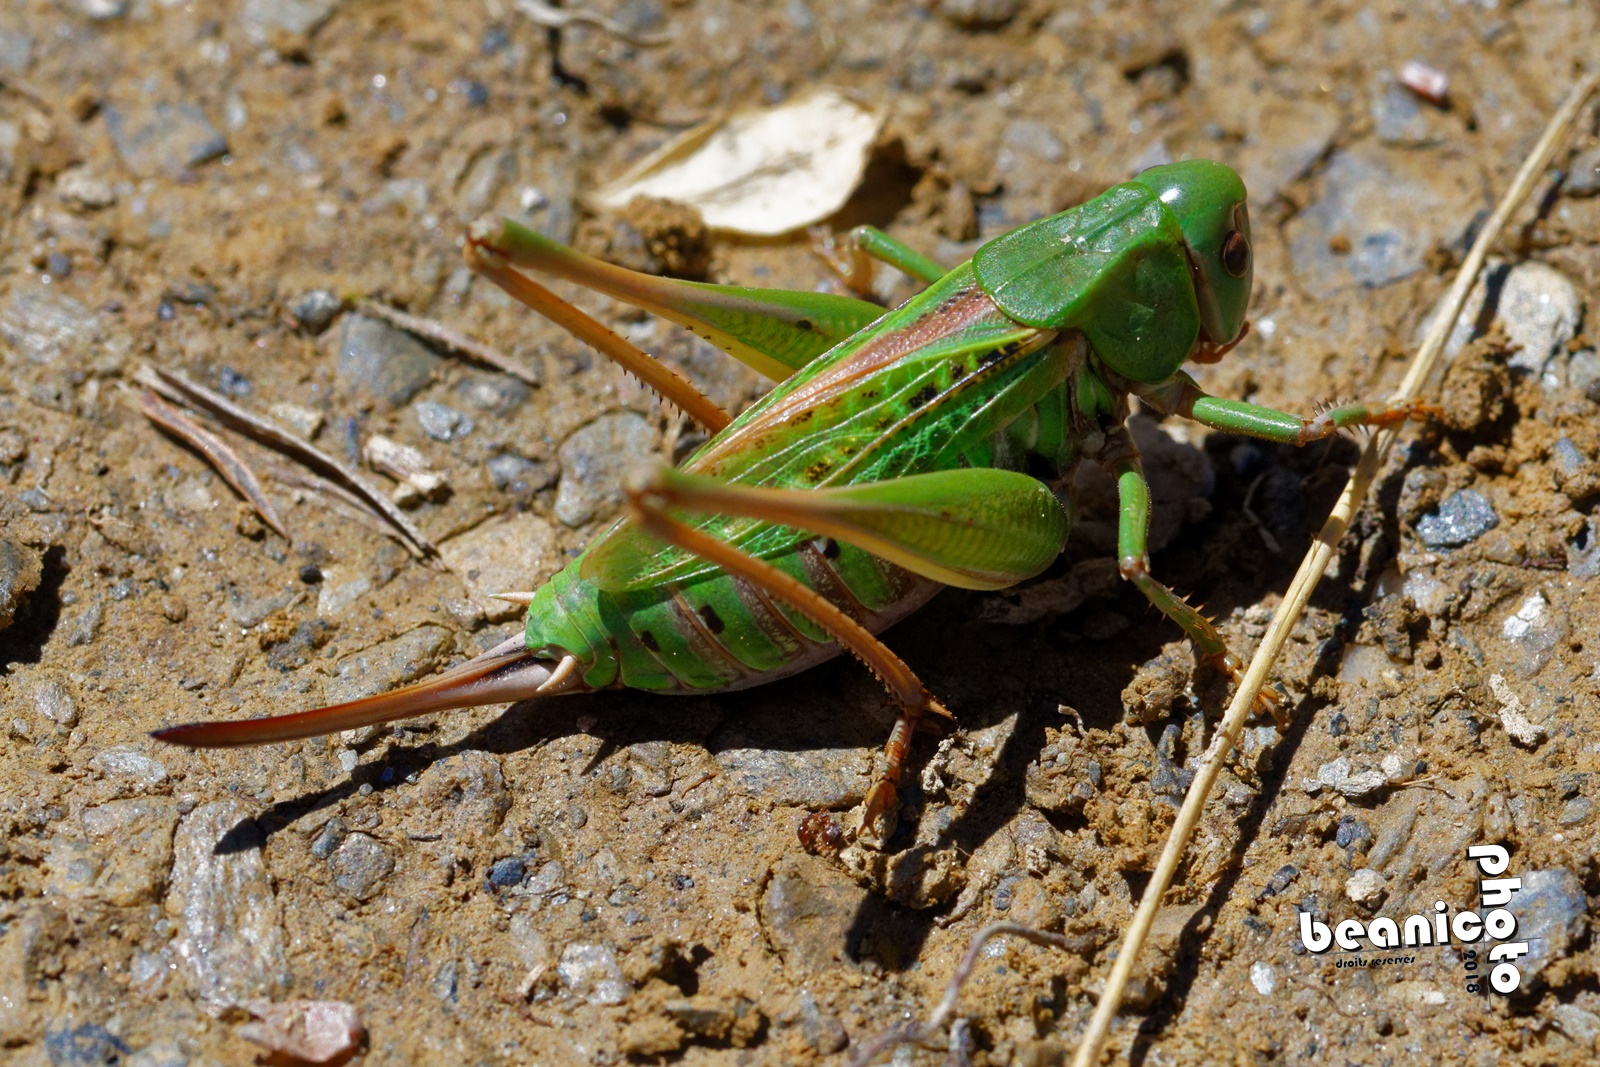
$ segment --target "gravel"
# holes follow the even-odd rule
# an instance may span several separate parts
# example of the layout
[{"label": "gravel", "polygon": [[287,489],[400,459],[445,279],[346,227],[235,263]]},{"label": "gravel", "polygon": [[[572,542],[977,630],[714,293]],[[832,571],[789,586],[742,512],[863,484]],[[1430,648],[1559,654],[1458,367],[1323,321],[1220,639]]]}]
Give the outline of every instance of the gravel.
[{"label": "gravel", "polygon": [[1416,526],[1417,534],[1424,543],[1431,547],[1458,547],[1469,543],[1498,526],[1500,521],[1494,507],[1483,495],[1472,489],[1464,489],[1445,499],[1434,512],[1423,516]]}]

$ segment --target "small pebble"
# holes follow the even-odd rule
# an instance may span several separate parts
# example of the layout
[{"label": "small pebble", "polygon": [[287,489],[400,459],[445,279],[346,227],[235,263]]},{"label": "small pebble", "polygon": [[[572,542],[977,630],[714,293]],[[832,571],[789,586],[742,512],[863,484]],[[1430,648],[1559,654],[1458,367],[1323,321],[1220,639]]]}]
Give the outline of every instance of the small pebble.
[{"label": "small pebble", "polygon": [[1386,882],[1380,873],[1369,868],[1358,869],[1345,883],[1345,894],[1352,902],[1364,907],[1374,907],[1381,902],[1386,893]]},{"label": "small pebble", "polygon": [[581,526],[606,510],[620,504],[626,474],[635,467],[656,458],[659,447],[659,434],[644,417],[634,412],[623,412],[603,416],[579,429],[563,443],[559,450],[561,474],[554,511],[557,520],[570,527]]},{"label": "small pebble", "polygon": [[394,860],[382,844],[367,834],[351,832],[327,860],[335,875],[335,884],[343,891],[360,900],[366,900],[375,894],[380,884],[394,869]]},{"label": "small pebble", "polygon": [[1523,989],[1531,988],[1531,984],[1547,966],[1570,955],[1574,945],[1586,933],[1588,904],[1581,878],[1564,868],[1532,871],[1522,876],[1522,887],[1513,896],[1509,908],[1518,919],[1517,939],[1529,942],[1529,953],[1519,961]]},{"label": "small pebble", "polygon": [[1351,762],[1348,757],[1341,757],[1319,767],[1316,780],[1326,787],[1334,789],[1348,797],[1362,797],[1381,789],[1386,783],[1384,773],[1374,770],[1351,774]]},{"label": "small pebble", "polygon": [[292,432],[304,440],[313,440],[320,431],[324,423],[324,416],[320,411],[295,404],[285,403],[276,403],[269,408],[269,412],[274,419],[283,424]]},{"label": "small pebble", "polygon": [[1558,818],[1558,824],[1565,826],[1576,825],[1587,821],[1594,809],[1594,802],[1586,797],[1577,797],[1568,801],[1564,806]]},{"label": "small pebble", "polygon": [[222,156],[228,152],[227,140],[212,124],[201,107],[189,101],[140,103],[128,107],[107,105],[104,110],[106,127],[117,153],[134,173],[142,177],[152,177],[162,173],[193,168]]},{"label": "small pebble", "polygon": [[319,334],[326,330],[343,307],[342,302],[331,292],[325,289],[316,289],[309,291],[297,298],[291,306],[291,313],[298,327],[305,332],[314,335]]},{"label": "small pebble", "polygon": [[1263,996],[1271,996],[1277,988],[1277,979],[1273,966],[1263,961],[1257,961],[1251,964],[1250,973],[1250,981],[1258,993]]},{"label": "small pebble", "polygon": [[289,1001],[278,1003],[262,1000],[253,1000],[244,1005],[257,1020],[240,1026],[238,1035],[272,1052],[272,1062],[295,1062],[311,1064],[323,1064],[340,1061],[359,1046],[365,1036],[364,1026],[355,1007],[341,1001]]},{"label": "small pebble", "polygon": [[86,167],[73,167],[61,173],[56,180],[56,194],[64,202],[70,206],[86,210],[97,210],[112,206],[117,200],[115,189],[109,181],[93,176]]},{"label": "small pebble", "polygon": [[494,862],[489,870],[485,880],[490,888],[508,888],[521,884],[527,872],[525,860],[520,857],[510,857]]},{"label": "small pebble", "polygon": [[164,765],[139,751],[132,745],[121,745],[102,750],[88,761],[88,766],[104,775],[125,777],[142,784],[153,785],[166,781],[168,774]]},{"label": "small pebble", "polygon": [[474,424],[470,417],[445,405],[434,402],[419,402],[413,409],[420,427],[426,436],[439,441],[450,441],[466,437],[474,430]]},{"label": "small pebble", "polygon": [[1579,197],[1589,197],[1600,193],[1600,145],[1583,151],[1573,158],[1567,178],[1563,186],[1563,192],[1570,196]]},{"label": "small pebble", "polygon": [[48,681],[35,688],[34,695],[36,707],[42,715],[61,726],[70,727],[78,723],[78,713],[71,697],[60,683],[53,681]]},{"label": "small pebble", "polygon": [[375,396],[394,406],[404,405],[428,384],[443,362],[439,356],[411,335],[384,322],[357,314],[345,316],[337,370],[338,377],[346,387]]},{"label": "small pebble", "polygon": [[614,952],[603,944],[578,942],[567,945],[561,955],[557,971],[563,983],[575,994],[591,1004],[606,1005],[622,1003],[631,992]]},{"label": "small pebble", "polygon": [[1416,525],[1418,535],[1424,543],[1432,547],[1455,547],[1467,544],[1499,525],[1499,518],[1492,505],[1483,495],[1472,489],[1464,489],[1444,500],[1436,512],[1424,516]]}]

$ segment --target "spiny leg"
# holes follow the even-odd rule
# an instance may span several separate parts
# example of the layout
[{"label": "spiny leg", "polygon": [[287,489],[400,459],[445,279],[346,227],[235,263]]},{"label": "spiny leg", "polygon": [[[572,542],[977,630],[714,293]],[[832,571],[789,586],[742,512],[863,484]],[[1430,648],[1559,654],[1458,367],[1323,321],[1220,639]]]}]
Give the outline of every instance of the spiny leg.
[{"label": "spiny leg", "polygon": [[1205,393],[1186,373],[1178,372],[1164,382],[1135,388],[1135,393],[1162,413],[1179,415],[1214,429],[1297,446],[1330,437],[1342,429],[1360,426],[1390,426],[1410,419],[1421,421],[1439,414],[1440,408],[1418,400],[1354,403],[1337,406],[1309,418],[1246,402],[1215,397]]},{"label": "spiny leg", "polygon": [[[816,489],[785,489],[739,485],[668,469],[626,489],[637,530],[724,568],[804,613],[869,666],[901,704],[902,712],[885,747],[886,768],[869,795],[862,827],[875,832],[880,817],[892,807],[916,726],[927,715],[950,716],[905,663],[856,620],[803,583],[730,544],[670,516],[671,509],[749,518],[835,538],[895,563],[923,577],[969,589],[1002,588],[1042,571],[1057,557],[1067,536],[1067,518],[1049,489],[1037,480],[1010,471],[970,468],[919,474],[873,483]],[[641,546],[624,527],[591,549],[580,574],[604,588],[627,589],[640,572]]]},{"label": "spiny leg", "polygon": [[573,305],[513,268],[497,251],[473,237],[469,237],[464,256],[471,267],[520,302],[539,313],[618,364],[712,433],[716,433],[728,425],[732,418],[701,393],[677,371],[653,358]]},{"label": "spiny leg", "polygon": [[659,483],[626,490],[632,516],[641,528],[663,541],[689,551],[794,607],[829,633],[872,671],[900,704],[901,713],[885,746],[885,766],[868,794],[861,824],[862,831],[878,837],[878,824],[897,802],[898,788],[917,723],[927,714],[953,720],[951,715],[898,656],[850,616],[809,587],[771,565],[672,517],[667,510],[686,502]]},{"label": "spiny leg", "polygon": [[[1211,660],[1237,684],[1243,679],[1245,663],[1229,649],[1225,639],[1212,622],[1174,591],[1151,575],[1147,547],[1150,512],[1150,492],[1137,450],[1126,431],[1122,430],[1111,438],[1101,464],[1117,483],[1119,499],[1118,554],[1120,575],[1133,583],[1154,606],[1184,630],[1201,654]],[[1264,688],[1256,698],[1257,710],[1271,713],[1281,731],[1288,728],[1288,720],[1275,693]]]},{"label": "spiny leg", "polygon": [[821,227],[812,228],[812,248],[853,292],[870,297],[874,259],[898,269],[925,284],[933,284],[948,272],[932,260],[904,243],[875,227],[863,225],[852,229],[842,238],[837,238]]}]

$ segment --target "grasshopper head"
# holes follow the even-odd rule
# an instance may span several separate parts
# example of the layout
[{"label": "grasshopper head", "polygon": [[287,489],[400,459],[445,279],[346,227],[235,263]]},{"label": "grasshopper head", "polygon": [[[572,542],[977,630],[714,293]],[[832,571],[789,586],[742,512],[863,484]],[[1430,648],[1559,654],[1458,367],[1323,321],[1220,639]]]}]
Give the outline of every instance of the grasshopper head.
[{"label": "grasshopper head", "polygon": [[1245,188],[1239,176],[1226,165],[1204,160],[1190,160],[1153,167],[1142,172],[1134,181],[1154,191],[1172,213],[1183,232],[1195,285],[1201,323],[1201,335],[1190,357],[1200,362],[1214,362],[1241,340],[1247,329],[1246,316],[1252,282],[1253,256]]}]

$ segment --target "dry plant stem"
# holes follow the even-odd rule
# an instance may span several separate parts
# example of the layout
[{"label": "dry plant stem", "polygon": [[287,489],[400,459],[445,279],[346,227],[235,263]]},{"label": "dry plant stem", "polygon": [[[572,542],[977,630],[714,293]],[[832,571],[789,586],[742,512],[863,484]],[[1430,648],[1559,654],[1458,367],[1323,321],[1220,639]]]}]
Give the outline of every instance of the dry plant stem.
[{"label": "dry plant stem", "polygon": [[493,347],[475,341],[432,319],[410,314],[371,300],[358,302],[357,309],[363,313],[379,317],[416,336],[476,362],[507,374],[535,387],[542,385],[539,376]]},{"label": "dry plant stem", "polygon": [[[1225,758],[1234,745],[1277,657],[1398,434],[1398,428],[1385,428],[1371,437],[1337,504],[1302,563],[1247,670],[1190,787],[1074,1059],[1074,1067],[1090,1067],[1097,1062],[1127,982],[1163,898],[1176,873]],[[1496,238],[1528,195],[1600,81],[1600,75],[1590,75],[1579,83],[1551,121],[1467,255],[1441,309],[1394,397],[1397,401],[1413,399],[1427,379]]]},{"label": "dry plant stem", "polygon": [[287,540],[293,540],[254,472],[223,440],[197,424],[181,411],[164,402],[148,388],[139,395],[141,408],[146,417],[198,451],[253,508],[267,525]]},{"label": "dry plant stem", "polygon": [[174,372],[144,366],[132,376],[137,383],[174,402],[207,412],[234,429],[295,459],[358,498],[363,506],[376,514],[413,554],[422,559],[438,556],[437,549],[428,538],[375,487],[354,470],[308,443],[297,438],[270,422],[249,412],[216,393]]}]

